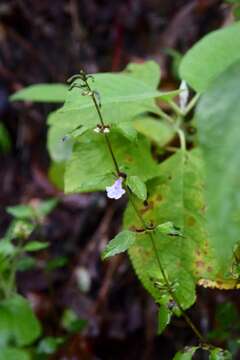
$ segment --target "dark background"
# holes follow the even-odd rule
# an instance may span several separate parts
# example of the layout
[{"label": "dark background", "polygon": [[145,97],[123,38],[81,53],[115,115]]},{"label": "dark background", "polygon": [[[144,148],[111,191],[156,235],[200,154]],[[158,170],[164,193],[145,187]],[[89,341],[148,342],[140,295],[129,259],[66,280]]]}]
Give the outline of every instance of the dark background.
[{"label": "dark background", "polygon": [[[51,243],[50,250],[39,256],[38,261],[42,263],[57,256],[68,256],[68,265],[52,272],[49,277],[40,269],[18,274],[18,290],[29,298],[43,324],[45,335],[60,336],[63,332],[59,321],[64,308],[72,308],[80,317],[88,320],[88,325],[82,333],[73,335],[52,359],[74,360],[79,359],[128,359],[135,360],[170,359],[176,351],[187,345],[194,344],[196,340],[182,319],[175,319],[160,338],[156,336],[156,306],[138,281],[126,256],[118,256],[105,263],[100,262],[99,253],[106,243],[119,229],[124,202],[107,201],[103,193],[65,196],[51,184],[48,178],[49,159],[46,149],[46,116],[53,106],[27,103],[9,103],[8,96],[25,85],[46,82],[65,82],[67,78],[83,68],[88,72],[109,71],[121,71],[128,62],[154,59],[162,66],[162,88],[169,89],[178,87],[179,83],[172,71],[173,59],[167,53],[166,49],[171,48],[183,53],[205,34],[232,21],[231,8],[222,1],[210,0],[187,1],[153,0],[104,1],[88,0],[0,0],[0,120],[4,122],[11,138],[12,148],[8,154],[0,153],[0,234],[3,234],[10,220],[4,209],[8,205],[31,202],[55,196],[60,199],[59,205],[43,224],[41,235]],[[239,296],[236,292],[227,292],[199,289],[198,303],[190,311],[191,316],[205,334],[219,325],[216,319],[216,307],[225,302],[237,303]],[[86,274],[90,280],[90,289],[86,292],[80,291],[77,280],[79,274]],[[204,359],[204,355],[200,353],[199,358]]]}]

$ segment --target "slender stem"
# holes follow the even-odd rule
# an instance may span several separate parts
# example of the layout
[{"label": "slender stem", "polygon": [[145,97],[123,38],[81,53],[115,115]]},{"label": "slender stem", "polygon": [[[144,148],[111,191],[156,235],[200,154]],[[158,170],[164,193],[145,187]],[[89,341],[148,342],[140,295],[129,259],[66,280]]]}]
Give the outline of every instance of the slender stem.
[{"label": "slender stem", "polygon": [[[96,99],[95,95],[90,86],[88,83],[87,78],[85,82],[90,93],[96,110],[100,121],[104,129],[105,125],[101,112],[100,107]],[[116,171],[118,176],[120,174],[120,170],[115,156],[112,148],[110,140],[107,134],[108,133],[103,133],[106,143],[107,146],[110,154]]]},{"label": "slender stem", "polygon": [[192,109],[196,104],[200,97],[200,94],[196,94],[191,100],[184,111],[184,114],[182,115],[186,116]]},{"label": "slender stem", "polygon": [[173,124],[173,120],[172,117],[167,114],[159,107],[158,110],[159,116],[160,114],[162,118],[166,120],[172,124]]},{"label": "slender stem", "polygon": [[[148,235],[150,239],[152,246],[156,259],[158,265],[163,278],[167,287],[169,293],[175,302],[186,322],[191,328],[197,337],[199,338],[200,342],[208,346],[204,338],[188,316],[185,312],[175,295],[170,284],[165,271],[162,264],[155,241],[154,237],[152,233],[148,228],[142,215],[136,205],[132,196],[130,188],[126,185],[126,191],[130,202],[132,206],[144,229]],[[100,121],[104,129],[105,125],[101,112],[100,107],[95,97],[95,95],[88,83],[87,79],[85,79],[85,83],[90,93]],[[104,133],[106,142],[108,148],[114,164],[118,176],[120,173],[118,164],[112,148],[110,140],[106,133]],[[185,143],[185,139],[183,131],[179,128],[178,132],[180,139],[181,143],[181,147],[186,148]],[[160,109],[159,112],[162,116],[164,118],[172,122],[172,118],[166,114]]]},{"label": "slender stem", "polygon": [[174,101],[170,100],[169,103],[170,104],[172,108],[178,116],[182,116],[180,117],[184,116],[184,112],[182,110]]},{"label": "slender stem", "polygon": [[177,133],[178,133],[180,142],[181,150],[186,151],[186,142],[185,135],[182,129],[178,128]]},{"label": "slender stem", "polygon": [[192,109],[196,104],[200,96],[200,94],[196,94],[191,100],[185,109],[183,110],[173,101],[170,100],[169,103],[170,104],[172,108],[178,116],[185,117]]}]

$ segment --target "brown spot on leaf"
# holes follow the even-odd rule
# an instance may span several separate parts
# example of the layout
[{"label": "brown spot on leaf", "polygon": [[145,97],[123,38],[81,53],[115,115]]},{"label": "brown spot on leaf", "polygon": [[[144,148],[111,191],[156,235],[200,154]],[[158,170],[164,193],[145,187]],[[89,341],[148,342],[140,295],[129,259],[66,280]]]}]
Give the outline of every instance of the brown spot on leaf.
[{"label": "brown spot on leaf", "polygon": [[128,154],[125,158],[125,159],[128,163],[132,163],[133,162],[133,158],[129,155]]},{"label": "brown spot on leaf", "polygon": [[213,270],[214,269],[210,266],[208,266],[207,269],[208,272],[212,272]]},{"label": "brown spot on leaf", "polygon": [[199,260],[197,262],[196,260],[196,265],[198,268],[202,268],[206,265],[205,264],[203,261]]},{"label": "brown spot on leaf", "polygon": [[157,201],[160,202],[163,200],[163,196],[160,194],[158,194],[156,198]]},{"label": "brown spot on leaf", "polygon": [[153,209],[153,201],[149,201],[147,206],[146,206],[140,210],[141,214],[143,214],[147,212],[148,210]]},{"label": "brown spot on leaf", "polygon": [[190,226],[191,226],[195,225],[196,221],[193,216],[189,216],[187,220],[187,224]]}]

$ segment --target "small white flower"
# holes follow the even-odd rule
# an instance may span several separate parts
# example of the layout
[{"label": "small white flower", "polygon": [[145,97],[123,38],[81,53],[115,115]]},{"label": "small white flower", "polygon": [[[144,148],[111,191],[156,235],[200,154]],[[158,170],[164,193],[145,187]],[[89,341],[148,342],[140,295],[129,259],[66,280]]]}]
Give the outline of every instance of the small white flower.
[{"label": "small white flower", "polygon": [[109,133],[110,131],[111,130],[107,127],[105,127],[103,131],[103,133]]},{"label": "small white flower", "polygon": [[188,100],[189,96],[189,92],[187,84],[185,80],[182,80],[181,85],[180,83],[180,88],[179,88],[181,91],[179,95],[179,102],[180,108],[183,112],[185,110]]},{"label": "small white flower", "polygon": [[106,190],[108,198],[114,199],[118,200],[117,199],[121,198],[124,193],[125,195],[125,191],[126,192],[122,187],[123,178],[121,177],[119,177],[114,183],[112,186],[106,187]]}]

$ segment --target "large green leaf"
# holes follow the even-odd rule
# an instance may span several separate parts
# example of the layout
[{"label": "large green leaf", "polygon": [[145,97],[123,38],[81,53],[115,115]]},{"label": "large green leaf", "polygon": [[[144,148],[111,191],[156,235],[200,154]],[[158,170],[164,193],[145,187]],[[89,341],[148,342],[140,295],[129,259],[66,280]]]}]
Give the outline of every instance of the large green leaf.
[{"label": "large green leaf", "polygon": [[225,273],[230,270],[230,262],[232,257],[235,244],[239,243],[240,237],[240,160],[239,146],[240,140],[240,89],[239,85],[240,81],[240,61],[226,70],[206,93],[201,100],[197,110],[197,123],[199,134],[199,141],[205,163],[206,173],[206,197],[208,204],[208,221],[210,231],[213,235],[210,240],[215,250],[216,257],[221,266],[221,271]]},{"label": "large green leaf", "polygon": [[[158,113],[158,108],[154,102],[154,98],[161,98],[166,100],[175,96],[179,92],[168,92],[164,93],[156,90],[156,87],[145,83],[146,79],[140,80],[136,77],[130,74],[122,73],[100,73],[94,75],[94,82],[90,84],[93,90],[96,90],[100,95],[102,107],[101,111],[106,124],[117,124],[144,112],[149,111]],[[50,120],[50,124],[57,126],[62,122],[69,125],[73,129],[81,125],[91,129],[100,123],[91,97],[82,95],[82,90],[78,88],[73,88],[69,93],[63,108],[58,111]],[[79,80],[76,80],[76,84],[79,84]]]},{"label": "large green leaf", "polygon": [[22,89],[18,91],[10,97],[11,101],[31,101],[36,102],[57,103],[63,103],[65,100],[68,92],[67,90],[67,86],[63,84],[35,84],[37,85],[32,85]]},{"label": "large green leaf", "polygon": [[41,332],[40,324],[33,313],[28,303],[25,299],[18,295],[3,301],[0,304],[0,332],[1,344],[7,344],[12,341],[18,346],[22,346],[29,345],[40,336]]},{"label": "large green leaf", "polygon": [[188,51],[186,55],[184,56],[180,66],[180,74],[182,79],[186,80],[189,85],[198,92],[202,92],[206,90],[215,78],[229,66],[239,59],[240,59],[240,22],[238,22],[233,25],[227,27],[213,32],[207,35]]},{"label": "large green leaf", "polygon": [[[204,206],[202,190],[203,182],[202,163],[198,151],[186,153],[186,157],[181,152],[176,154],[160,165],[156,174],[157,178],[147,182],[149,194],[148,206],[138,202],[137,205],[147,225],[169,224],[171,221],[180,232],[168,233],[156,230],[152,231],[159,258],[178,299],[184,308],[189,307],[195,300],[195,282],[202,277],[214,276],[214,266],[207,240],[207,234],[204,227],[203,210]],[[137,230],[137,239],[128,252],[136,272],[143,284],[152,295],[156,301],[161,303],[163,292],[159,284],[164,283],[154,250],[148,233],[141,232],[142,225],[130,204],[125,215],[125,227]]]},{"label": "large green leaf", "polygon": [[[90,131],[80,138],[80,142],[75,146],[71,159],[67,162],[65,174],[65,192],[69,193],[74,192],[85,192],[99,190],[104,190],[106,186],[110,186],[116,180],[113,174],[114,170],[113,163],[103,135],[94,133]],[[147,140],[141,137],[133,143],[128,140],[124,137],[112,131],[109,135],[113,150],[120,167],[121,171],[129,175],[139,176],[141,180],[145,181],[155,175],[157,166],[151,156],[150,146]],[[144,172],[141,170],[144,163]]]}]

